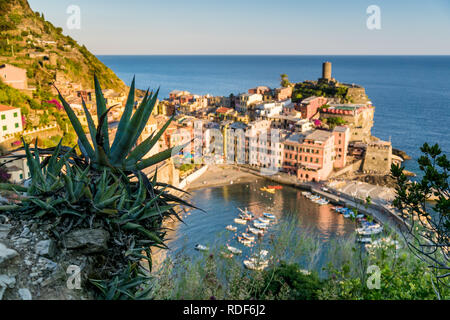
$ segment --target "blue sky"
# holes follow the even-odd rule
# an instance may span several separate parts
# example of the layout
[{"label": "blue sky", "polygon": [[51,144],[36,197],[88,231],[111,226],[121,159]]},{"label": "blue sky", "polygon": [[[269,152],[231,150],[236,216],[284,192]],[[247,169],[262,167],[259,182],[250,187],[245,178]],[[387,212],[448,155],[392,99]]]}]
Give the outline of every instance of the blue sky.
[{"label": "blue sky", "polygon": [[[96,54],[319,54],[323,55],[346,54],[450,54],[450,0],[340,0],[279,0],[275,1],[257,0],[130,0],[29,0],[32,9],[44,13],[47,20],[64,28],[64,33],[70,35]],[[367,15],[366,10],[369,5],[378,5],[381,10],[381,30],[369,30],[366,26]],[[68,30],[66,9],[71,5],[78,5],[81,10],[81,30]]]}]

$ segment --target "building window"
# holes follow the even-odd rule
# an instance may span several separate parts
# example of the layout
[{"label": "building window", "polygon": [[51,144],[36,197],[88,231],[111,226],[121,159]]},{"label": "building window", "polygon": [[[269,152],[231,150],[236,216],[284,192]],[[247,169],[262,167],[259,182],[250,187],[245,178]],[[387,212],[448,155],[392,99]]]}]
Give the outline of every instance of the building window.
[{"label": "building window", "polygon": [[16,112],[14,112],[14,116],[15,118],[18,117],[18,113]]},{"label": "building window", "polygon": [[2,127],[4,132],[5,131],[7,130],[7,126],[5,125]]},{"label": "building window", "polygon": [[19,123],[15,123],[15,128],[19,128]]},{"label": "building window", "polygon": [[1,120],[5,120],[6,119],[6,115],[2,114],[1,116]]},{"label": "building window", "polygon": [[23,178],[23,174],[20,174],[20,178],[22,181]]}]

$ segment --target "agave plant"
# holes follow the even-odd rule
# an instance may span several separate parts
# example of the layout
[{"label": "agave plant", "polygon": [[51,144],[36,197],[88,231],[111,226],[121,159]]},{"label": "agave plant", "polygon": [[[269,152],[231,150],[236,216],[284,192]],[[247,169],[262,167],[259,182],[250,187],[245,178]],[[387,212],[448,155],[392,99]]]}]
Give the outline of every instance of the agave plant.
[{"label": "agave plant", "polygon": [[[157,182],[157,173],[149,179],[142,170],[162,162],[179,152],[184,146],[169,149],[146,159],[144,157],[158,141],[170,123],[171,119],[157,133],[152,135],[140,144],[136,144],[156,104],[158,91],[154,94],[148,91],[133,115],[135,96],[135,80],[133,80],[124,111],[113,143],[109,144],[106,104],[97,78],[95,76],[95,88],[97,103],[98,126],[96,128],[83,100],[83,107],[87,118],[92,145],[89,141],[78,119],[69,105],[59,93],[59,97],[79,139],[78,145],[82,153],[78,155],[74,148],[62,146],[62,139],[55,148],[43,149],[38,148],[37,139],[33,149],[23,140],[24,147],[17,150],[24,150],[30,171],[31,181],[27,187],[11,184],[0,184],[0,189],[6,189],[17,193],[20,200],[7,206],[0,206],[0,210],[20,219],[34,219],[52,223],[53,236],[58,240],[62,240],[65,234],[76,228],[90,228],[94,225],[108,231],[111,235],[103,273],[93,283],[108,297],[118,298],[137,297],[140,284],[146,280],[152,264],[151,255],[151,247],[167,248],[164,242],[166,232],[162,225],[163,220],[168,217],[175,217],[181,221],[178,212],[186,206],[194,207],[182,199],[172,194],[169,190],[183,191],[173,186]],[[120,283],[126,284],[127,291],[120,290]],[[143,258],[148,262],[147,269],[141,262]]]}]

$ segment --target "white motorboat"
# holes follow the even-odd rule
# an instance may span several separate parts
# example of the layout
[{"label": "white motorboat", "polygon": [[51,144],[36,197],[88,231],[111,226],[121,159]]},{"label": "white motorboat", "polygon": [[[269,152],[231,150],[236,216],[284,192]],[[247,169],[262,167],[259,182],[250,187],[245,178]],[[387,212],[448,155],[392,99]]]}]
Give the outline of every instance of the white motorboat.
[{"label": "white motorboat", "polygon": [[226,228],[226,230],[230,231],[235,232],[237,231],[237,227],[232,225],[228,225]]},{"label": "white motorboat", "polygon": [[254,227],[262,230],[266,230],[268,227],[268,225],[267,224],[255,221],[254,220],[254,224],[253,222]]},{"label": "white motorboat", "polygon": [[247,269],[261,271],[268,267],[268,263],[267,261],[263,261],[259,262],[251,259],[247,260],[242,261]]},{"label": "white motorboat", "polygon": [[248,229],[250,233],[252,233],[258,235],[263,235],[264,233],[264,231],[262,230],[251,227],[248,228]]},{"label": "white motorboat", "polygon": [[255,242],[255,237],[247,233],[242,233],[242,237],[253,242],[254,240]]},{"label": "white motorboat", "polygon": [[209,249],[208,247],[200,244],[196,244],[198,245],[195,245],[195,250],[200,251],[208,251]]},{"label": "white motorboat", "polygon": [[239,218],[235,218],[234,221],[235,223],[245,225],[247,224],[247,220],[241,219]]},{"label": "white motorboat", "polygon": [[275,215],[268,213],[263,213],[263,216],[269,219],[274,220],[276,219]]},{"label": "white motorboat", "polygon": [[242,250],[239,249],[231,246],[227,245],[227,250],[234,254],[238,255],[242,254]]},{"label": "white motorboat", "polygon": [[366,236],[375,235],[380,233],[383,231],[383,227],[382,226],[377,224],[377,225],[362,227],[356,229],[356,231],[359,235]]},{"label": "white motorboat", "polygon": [[252,241],[249,240],[242,237],[238,237],[238,242],[242,244],[247,246],[251,246],[252,242]]},{"label": "white motorboat", "polygon": [[266,219],[261,217],[258,219],[261,223],[268,224],[270,224],[271,220],[270,219]]}]

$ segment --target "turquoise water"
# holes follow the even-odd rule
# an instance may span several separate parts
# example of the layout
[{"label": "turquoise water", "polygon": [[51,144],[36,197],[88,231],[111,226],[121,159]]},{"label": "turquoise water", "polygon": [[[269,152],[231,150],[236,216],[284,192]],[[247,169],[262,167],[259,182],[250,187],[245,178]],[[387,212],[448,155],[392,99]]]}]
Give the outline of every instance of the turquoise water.
[{"label": "turquoise water", "polygon": [[[226,95],[240,93],[258,85],[279,86],[279,76],[283,73],[287,74],[292,82],[319,78],[321,74],[321,63],[327,60],[333,62],[333,75],[339,82],[356,83],[364,86],[369,97],[376,107],[373,135],[385,140],[391,139],[394,146],[405,151],[416,160],[420,153],[419,147],[425,142],[439,143],[444,151],[448,153],[450,149],[450,56],[100,56],[99,58],[129,85],[133,76],[136,75],[138,88],[161,87],[161,97],[167,97],[170,90],[181,89],[200,94]],[[419,172],[415,161],[409,161],[405,164],[408,170]]]}]

